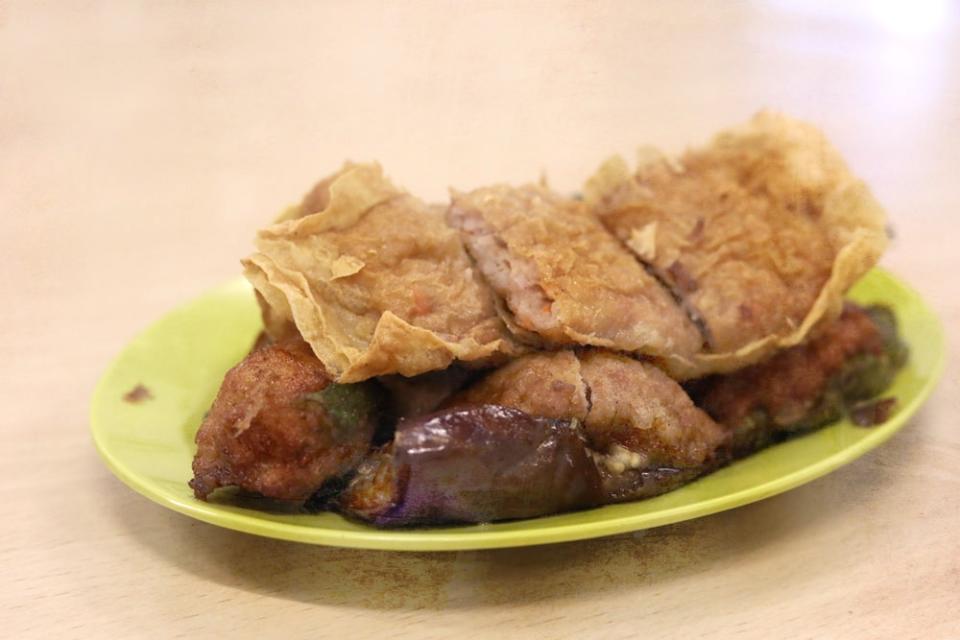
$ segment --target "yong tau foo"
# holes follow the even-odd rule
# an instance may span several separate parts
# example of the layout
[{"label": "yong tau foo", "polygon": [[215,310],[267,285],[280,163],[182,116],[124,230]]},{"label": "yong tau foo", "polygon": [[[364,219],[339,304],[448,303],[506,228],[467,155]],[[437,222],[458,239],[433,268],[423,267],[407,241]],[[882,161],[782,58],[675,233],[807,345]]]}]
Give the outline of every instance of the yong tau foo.
[{"label": "yong tau foo", "polygon": [[885,213],[819,130],[781,114],[762,112],[748,122],[720,133],[711,142],[675,157],[644,149],[633,170],[621,157],[605,161],[576,197],[559,194],[542,184],[494,185],[452,192],[448,203],[427,203],[391,182],[378,164],[345,164],[255,236],[255,251],[242,261],[261,308],[265,329],[249,354],[228,373],[198,431],[191,487],[201,500],[229,500],[241,491],[386,527],[488,522],[533,517],[639,499],[668,492],[760,449],[842,418],[852,411],[858,423],[883,421],[891,400],[862,405],[883,392],[907,357],[892,312],[883,306],[860,307],[845,299],[846,291],[877,262],[886,245]]}]

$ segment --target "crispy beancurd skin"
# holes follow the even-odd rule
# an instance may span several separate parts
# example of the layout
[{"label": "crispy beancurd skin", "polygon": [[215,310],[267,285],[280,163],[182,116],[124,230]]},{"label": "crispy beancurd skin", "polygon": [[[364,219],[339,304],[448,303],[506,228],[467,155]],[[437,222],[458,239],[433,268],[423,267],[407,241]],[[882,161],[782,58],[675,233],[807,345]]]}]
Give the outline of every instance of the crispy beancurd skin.
[{"label": "crispy beancurd skin", "polygon": [[474,271],[456,233],[444,224],[442,213],[389,183],[376,164],[345,167],[328,185],[329,197],[313,199],[326,207],[320,211],[285,220],[259,232],[256,239],[258,252],[243,261],[246,275],[270,310],[266,330],[278,333],[293,324],[337,382],[357,382],[377,375],[400,374],[408,376],[444,368],[455,360],[480,362],[517,351],[494,307],[492,296]]},{"label": "crispy beancurd skin", "polygon": [[885,214],[864,183],[851,174],[841,157],[816,128],[775,113],[761,112],[747,123],[719,134],[711,145],[672,159],[655,152],[644,152],[634,175],[620,157],[608,160],[584,187],[585,199],[605,224],[670,286],[702,324],[712,348],[690,357],[679,354],[666,358],[667,368],[675,378],[685,379],[718,372],[727,372],[757,362],[780,348],[792,347],[840,314],[844,292],[877,261],[886,246]]},{"label": "crispy beancurd skin", "polygon": [[596,219],[581,203],[560,196],[539,185],[510,186],[499,185],[453,194],[447,218],[451,225],[461,230],[463,240],[485,279],[504,302],[503,310],[509,312],[508,325],[519,339],[536,345],[565,346],[589,345],[661,356],[672,354],[690,355],[701,347],[701,336],[672,297]]}]

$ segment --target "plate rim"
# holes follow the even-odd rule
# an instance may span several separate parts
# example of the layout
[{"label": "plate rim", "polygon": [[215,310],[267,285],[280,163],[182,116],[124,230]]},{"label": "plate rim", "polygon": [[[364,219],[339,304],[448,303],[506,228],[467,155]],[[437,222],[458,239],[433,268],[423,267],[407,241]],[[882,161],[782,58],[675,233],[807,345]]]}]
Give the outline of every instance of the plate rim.
[{"label": "plate rim", "polygon": [[408,529],[378,529],[342,531],[314,526],[273,521],[258,516],[256,511],[241,513],[219,509],[217,505],[192,499],[183,500],[157,489],[150,480],[131,470],[111,450],[105,434],[99,428],[108,383],[129,349],[172,313],[186,312],[212,294],[247,284],[240,276],[209,289],[162,315],[127,342],[102,373],[93,390],[89,414],[90,432],[95,448],[109,470],[127,486],[155,503],[202,522],[245,533],[289,541],[349,548],[400,551],[452,551],[516,547],[576,541],[648,529],[738,508],[782,493],[817,479],[853,461],[882,444],[904,427],[931,395],[942,376],[946,361],[944,327],[939,317],[914,288],[882,267],[874,267],[871,271],[904,290],[930,322],[927,333],[939,348],[922,385],[889,421],[872,429],[865,437],[800,469],[756,485],[690,504],[668,507],[656,512],[612,516],[589,522],[549,524],[541,527],[503,531],[481,531],[486,525],[468,525],[473,533],[465,535],[454,530]]}]

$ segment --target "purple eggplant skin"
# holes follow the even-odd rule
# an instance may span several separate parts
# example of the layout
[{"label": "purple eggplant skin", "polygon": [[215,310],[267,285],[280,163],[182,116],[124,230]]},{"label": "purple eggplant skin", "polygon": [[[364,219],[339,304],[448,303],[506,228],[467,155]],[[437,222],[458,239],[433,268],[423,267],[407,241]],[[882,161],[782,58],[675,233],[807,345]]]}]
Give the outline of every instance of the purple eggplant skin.
[{"label": "purple eggplant skin", "polygon": [[338,502],[343,513],[382,527],[474,523],[534,517],[596,506],[605,500],[599,471],[586,449],[586,441],[576,422],[535,417],[518,410],[494,404],[450,409],[398,422],[394,442],[368,459]]},{"label": "purple eggplant skin", "polygon": [[682,469],[670,467],[654,467],[639,469],[630,469],[618,474],[611,473],[600,465],[600,471],[605,492],[604,504],[609,504],[646,499],[672,491],[711,471],[719,465],[706,464],[700,467]]}]

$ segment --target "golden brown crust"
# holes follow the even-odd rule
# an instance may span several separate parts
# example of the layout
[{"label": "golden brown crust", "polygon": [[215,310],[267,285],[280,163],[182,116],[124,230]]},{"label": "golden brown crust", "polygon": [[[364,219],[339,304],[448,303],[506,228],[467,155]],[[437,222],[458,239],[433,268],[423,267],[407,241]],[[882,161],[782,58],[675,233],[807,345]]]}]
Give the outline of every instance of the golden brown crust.
[{"label": "golden brown crust", "polygon": [[589,408],[586,385],[580,375],[580,363],[572,351],[567,350],[558,352],[534,353],[515,360],[487,375],[448,402],[447,406],[494,404],[520,409],[532,415],[556,419],[585,419]]},{"label": "golden brown crust", "polygon": [[619,157],[608,161],[585,186],[585,198],[608,227],[681,296],[694,314],[704,323],[712,349],[689,359],[679,354],[668,361],[670,371],[683,378],[736,369],[764,358],[777,349],[798,344],[820,324],[839,315],[843,293],[876,262],[885,247],[884,213],[862,181],[853,176],[837,152],[816,128],[778,114],[763,111],[746,124],[719,134],[710,146],[685,153],[678,161],[646,150],[634,176]]},{"label": "golden brown crust", "polygon": [[512,316],[511,328],[516,325],[522,332],[533,332],[552,345],[589,345],[662,356],[673,354],[689,356],[701,347],[699,333],[668,293],[580,203],[560,197],[540,186],[509,187],[504,185],[478,189],[466,194],[454,193],[448,220],[462,231],[464,241],[488,283],[502,297]]},{"label": "golden brown crust", "polygon": [[193,463],[194,477],[190,484],[198,498],[204,499],[217,488],[232,486],[281,500],[303,501],[327,480],[353,469],[367,452],[375,427],[372,411],[359,413],[346,425],[337,424],[328,406],[309,398],[329,388],[330,380],[322,365],[302,341],[293,338],[255,350],[227,373],[215,400],[196,435],[197,451]]},{"label": "golden brown crust", "polygon": [[605,453],[616,445],[641,455],[641,466],[668,466],[680,468],[694,468],[705,464],[728,437],[725,431],[697,407],[678,384],[653,365],[601,349],[591,349],[584,352],[564,351],[526,355],[491,373],[449,401],[446,406],[496,404],[518,409],[530,414],[558,419],[582,420],[591,448]]},{"label": "golden brown crust", "polygon": [[861,308],[848,304],[838,319],[825,327],[816,338],[805,343],[779,352],[771,358],[728,375],[705,379],[699,403],[716,420],[730,428],[743,426],[755,411],[762,411],[775,427],[787,427],[803,420],[822,397],[829,383],[854,356],[866,354],[880,356],[884,350],[883,337],[878,327],[868,314]]},{"label": "golden brown crust", "polygon": [[257,253],[244,260],[245,273],[272,312],[267,331],[278,331],[291,320],[337,382],[354,382],[378,375],[397,373],[409,376],[446,367],[454,360],[476,361],[516,351],[494,308],[492,295],[481,283],[461,245],[458,235],[446,226],[440,212],[390,184],[377,165],[354,165],[335,178],[329,188],[329,199],[324,210],[276,224],[261,231],[256,238]]},{"label": "golden brown crust", "polygon": [[602,451],[615,444],[645,455],[651,464],[685,468],[700,467],[728,440],[725,431],[696,406],[680,386],[657,367],[622,355],[599,350],[592,350],[581,355],[581,375],[591,394],[591,408],[585,424],[592,446]]}]

